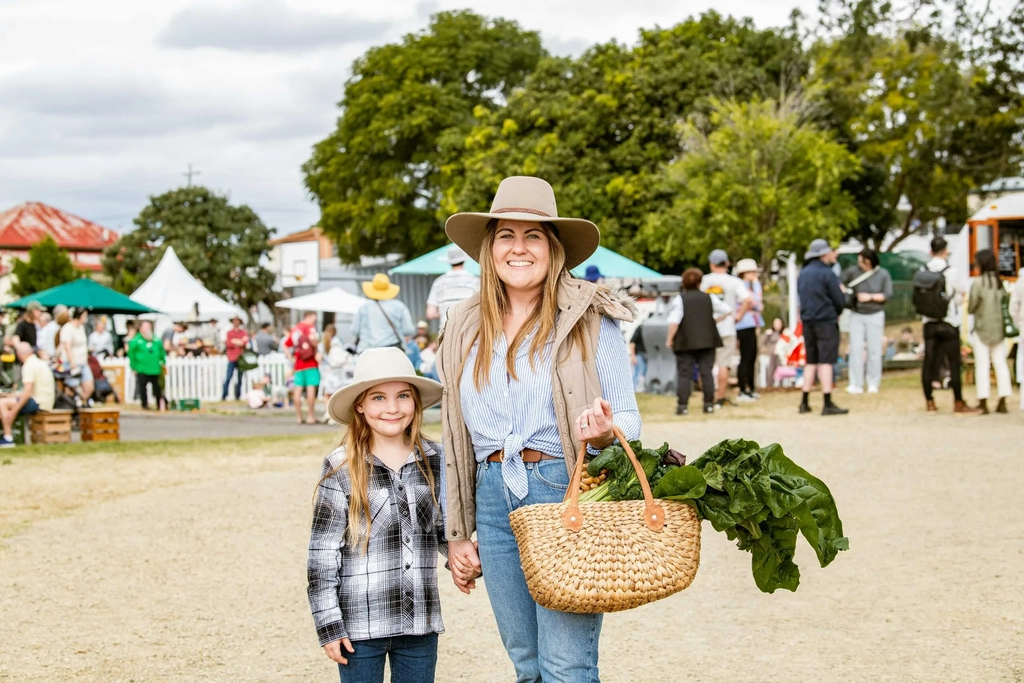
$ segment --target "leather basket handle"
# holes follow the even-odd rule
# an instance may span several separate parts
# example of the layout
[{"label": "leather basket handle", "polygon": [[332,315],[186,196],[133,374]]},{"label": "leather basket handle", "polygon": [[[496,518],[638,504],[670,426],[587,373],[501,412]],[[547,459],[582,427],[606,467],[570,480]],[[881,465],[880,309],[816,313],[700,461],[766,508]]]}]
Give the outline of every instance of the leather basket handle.
[{"label": "leather basket handle", "polygon": [[[664,524],[664,512],[661,506],[655,503],[646,475],[628,441],[617,425],[612,425],[613,434],[625,451],[631,462],[637,475],[643,494],[645,503],[644,520],[646,526],[653,531],[660,531]],[[587,446],[585,442],[581,446],[573,475],[570,479],[565,499],[569,504],[563,513],[562,520],[566,529],[576,532],[581,531],[583,524],[583,515],[579,505],[580,490],[585,457],[587,453]]]}]

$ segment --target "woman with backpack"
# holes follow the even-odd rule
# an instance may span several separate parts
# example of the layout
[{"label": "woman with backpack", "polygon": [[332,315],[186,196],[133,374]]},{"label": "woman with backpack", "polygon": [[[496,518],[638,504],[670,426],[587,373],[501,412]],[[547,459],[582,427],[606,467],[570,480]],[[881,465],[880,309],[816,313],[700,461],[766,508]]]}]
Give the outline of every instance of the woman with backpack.
[{"label": "woman with backpack", "polygon": [[979,277],[972,282],[969,295],[968,312],[974,316],[974,326],[971,336],[971,341],[975,359],[975,377],[977,394],[982,414],[990,414],[987,403],[991,390],[990,368],[994,364],[996,375],[999,400],[996,413],[1007,413],[1006,399],[1012,392],[1003,320],[1003,299],[1006,293],[1001,283],[994,252],[988,248],[975,253],[975,264],[979,270]]}]

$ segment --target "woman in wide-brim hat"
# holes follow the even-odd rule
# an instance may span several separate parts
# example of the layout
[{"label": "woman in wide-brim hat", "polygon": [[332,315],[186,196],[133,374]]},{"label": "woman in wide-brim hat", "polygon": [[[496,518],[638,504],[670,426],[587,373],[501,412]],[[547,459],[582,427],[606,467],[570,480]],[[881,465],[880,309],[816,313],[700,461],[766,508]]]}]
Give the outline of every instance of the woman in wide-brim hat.
[{"label": "woman in wide-brim hat", "polygon": [[[446,393],[442,409],[447,485],[448,533],[453,567],[482,566],[489,597],[504,644],[521,681],[558,680],[597,680],[597,646],[602,616],[555,612],[538,606],[529,595],[508,513],[524,505],[561,502],[581,443],[599,450],[613,442],[613,421],[630,438],[639,438],[641,422],[633,391],[630,361],[618,323],[632,319],[636,308],[597,285],[574,277],[569,272],[596,252],[601,233],[590,220],[559,217],[552,186],[537,177],[511,177],[501,182],[489,213],[456,213],[445,224],[448,237],[481,265],[481,290],[451,311],[438,354],[439,373]],[[476,530],[480,554],[469,539]],[[467,593],[470,585],[455,578],[460,589]]]}]

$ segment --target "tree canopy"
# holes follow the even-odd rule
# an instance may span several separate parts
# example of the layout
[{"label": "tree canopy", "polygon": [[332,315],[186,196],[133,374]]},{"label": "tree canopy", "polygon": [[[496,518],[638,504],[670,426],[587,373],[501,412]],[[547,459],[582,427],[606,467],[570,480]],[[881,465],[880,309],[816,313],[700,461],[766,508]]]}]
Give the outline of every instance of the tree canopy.
[{"label": "tree canopy", "polygon": [[80,275],[66,251],[61,249],[51,236],[46,235],[42,240],[31,247],[25,261],[16,258],[12,267],[11,293],[18,298],[49,289],[77,279]]},{"label": "tree canopy", "polygon": [[232,206],[226,197],[199,186],[189,186],[154,196],[134,221],[136,228],[106,250],[103,262],[104,272],[111,277],[113,288],[130,295],[156,268],[167,246],[173,246],[184,267],[210,290],[246,309],[258,303],[271,301],[274,275],[260,263],[270,249],[268,242],[273,233],[247,205]]},{"label": "tree canopy", "polygon": [[[773,130],[789,130],[788,150],[812,166],[778,187],[778,209],[811,211],[795,215],[831,238],[853,235],[877,246],[889,235],[897,242],[916,231],[963,222],[968,192],[999,177],[1019,174],[1024,155],[1024,1],[1002,14],[971,0],[820,0],[819,22],[812,24],[795,12],[786,27],[759,29],[751,22],[710,11],[667,28],[642,30],[635,45],[596,44],[577,58],[546,56],[537,36],[512,23],[463,12],[438,14],[425,31],[370,51],[355,63],[343,97],[336,131],[317,145],[305,168],[307,187],[320,203],[324,230],[338,240],[343,260],[396,251],[413,256],[444,243],[443,221],[454,212],[486,210],[501,178],[519,174],[542,176],[554,186],[561,214],[587,217],[599,224],[604,245],[667,273],[698,260],[696,246],[675,249],[692,234],[678,220],[695,217],[693,186],[744,205],[705,204],[702,211],[726,212],[714,219],[719,231],[764,262],[771,242],[807,237],[805,230],[791,231],[790,215],[773,222],[772,239],[739,232],[764,228],[751,200],[772,185],[745,187],[739,160],[720,145],[730,135],[738,145],[767,144]],[[802,93],[799,122],[783,115],[787,93]],[[771,165],[775,150],[764,149],[749,164],[762,170]],[[742,214],[751,224],[747,229],[729,221]]]},{"label": "tree canopy", "polygon": [[785,95],[776,100],[744,102],[711,100],[711,114],[705,121],[697,117],[681,127],[684,144],[682,157],[669,165],[665,191],[675,197],[670,207],[650,217],[641,232],[650,253],[659,254],[664,262],[701,262],[714,247],[755,258],[767,270],[778,250],[802,251],[813,238],[824,237],[836,242],[857,219],[851,196],[842,190],[842,183],[857,173],[858,163],[854,156],[811,121],[812,108],[802,95]]},{"label": "tree canopy", "polygon": [[357,262],[360,256],[400,252],[411,256],[444,244],[445,240],[437,219],[442,193],[440,169],[444,162],[441,148],[445,140],[467,136],[472,126],[474,108],[503,101],[526,79],[544,54],[538,34],[523,30],[514,22],[501,19],[490,20],[467,11],[438,13],[424,32],[407,35],[401,43],[372,48],[353,65],[351,78],[346,83],[336,130],[314,147],[313,155],[303,168],[306,186],[320,204],[322,230],[338,242],[340,259]]}]

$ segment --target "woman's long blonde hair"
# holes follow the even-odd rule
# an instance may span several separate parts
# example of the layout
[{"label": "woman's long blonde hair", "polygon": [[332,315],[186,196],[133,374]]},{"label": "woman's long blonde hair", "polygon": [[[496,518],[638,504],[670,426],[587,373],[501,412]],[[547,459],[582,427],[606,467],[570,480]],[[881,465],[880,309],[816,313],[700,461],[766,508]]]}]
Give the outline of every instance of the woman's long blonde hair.
[{"label": "woman's long blonde hair", "polygon": [[[503,319],[510,311],[510,302],[503,282],[499,279],[493,258],[492,248],[499,221],[493,218],[488,225],[479,253],[480,275],[480,324],[478,332],[468,346],[462,362],[463,367],[474,342],[479,342],[473,377],[477,390],[488,384],[494,345],[503,332]],[[558,311],[558,290],[561,279],[572,277],[565,265],[566,254],[555,225],[543,221],[540,225],[548,239],[549,251],[548,273],[542,287],[541,294],[530,315],[508,347],[506,355],[506,369],[511,379],[517,379],[515,364],[517,351],[532,331],[537,330],[530,347],[530,364],[534,367],[555,327]],[[572,329],[573,340],[583,351],[586,360],[583,318]]]},{"label": "woman's long blonde hair", "polygon": [[330,353],[331,347],[337,332],[336,326],[333,324],[328,324],[324,329],[323,337],[324,353],[325,355]]},{"label": "woman's long blonde hair", "polygon": [[[347,532],[347,542],[353,546],[360,545],[365,554],[368,545],[371,523],[369,499],[369,482],[372,469],[371,456],[373,433],[362,413],[353,408],[353,416],[341,444],[345,449],[345,459],[339,466],[326,473],[317,484],[317,488],[344,468],[348,470],[351,491],[349,497]],[[419,390],[410,384],[410,392],[413,397],[415,408],[413,419],[406,431],[406,436],[415,449],[416,463],[428,484],[434,505],[440,507],[435,492],[435,479],[425,453],[421,428],[423,411]],[[354,406],[361,405],[373,386],[360,394],[354,402]],[[365,520],[365,535],[360,533],[361,524]]]}]

